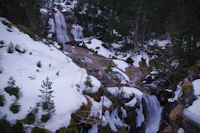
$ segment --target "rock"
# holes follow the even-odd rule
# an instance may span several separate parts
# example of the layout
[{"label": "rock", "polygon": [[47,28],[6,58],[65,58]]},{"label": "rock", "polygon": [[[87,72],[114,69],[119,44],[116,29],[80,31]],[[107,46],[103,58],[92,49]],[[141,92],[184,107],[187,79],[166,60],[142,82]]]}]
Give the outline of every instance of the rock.
[{"label": "rock", "polygon": [[182,86],[183,94],[184,99],[182,100],[184,100],[184,104],[186,107],[192,104],[195,99],[194,93],[193,86],[191,81],[186,81],[188,82],[184,82]]},{"label": "rock", "polygon": [[169,126],[164,129],[164,133],[178,133],[178,130],[175,128],[171,126]]},{"label": "rock", "polygon": [[183,106],[181,105],[179,105],[175,107],[170,113],[169,117],[171,122],[178,125],[179,124],[181,124],[182,120],[182,116],[181,115],[183,108]]}]

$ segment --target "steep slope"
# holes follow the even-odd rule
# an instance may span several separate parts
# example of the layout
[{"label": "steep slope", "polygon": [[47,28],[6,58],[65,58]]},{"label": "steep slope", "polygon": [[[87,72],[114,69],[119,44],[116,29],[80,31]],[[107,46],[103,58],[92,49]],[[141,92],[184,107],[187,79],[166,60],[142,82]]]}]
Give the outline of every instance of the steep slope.
[{"label": "steep slope", "polygon": [[[40,41],[35,41],[26,34],[23,33],[13,26],[10,28],[3,24],[2,22],[7,23],[7,25],[13,25],[10,22],[3,18],[0,18],[0,39],[3,43],[3,48],[1,48],[1,65],[4,73],[0,74],[0,79],[1,83],[0,85],[1,91],[5,97],[5,106],[0,107],[1,111],[1,117],[7,114],[7,119],[13,123],[14,123],[16,119],[23,119],[27,116],[25,115],[30,111],[30,107],[35,107],[37,102],[40,102],[41,100],[38,96],[40,92],[42,82],[48,76],[51,82],[53,82],[52,86],[54,93],[53,92],[54,97],[53,100],[55,104],[55,110],[54,114],[50,120],[45,124],[45,128],[54,131],[60,128],[69,124],[71,118],[71,114],[77,110],[82,104],[82,102],[87,103],[87,101],[83,95],[82,96],[82,91],[85,87],[84,83],[86,79],[87,75],[86,70],[79,67],[72,62],[71,58],[68,57],[51,45],[49,44],[45,44]],[[17,99],[15,97],[10,95],[4,91],[4,88],[7,87],[7,82],[10,77],[12,77],[16,80],[16,84],[20,89],[21,95],[18,102],[21,105],[19,113],[13,114],[9,109],[10,105]],[[100,87],[100,83],[98,80],[91,76],[92,83],[95,90]],[[13,53],[8,53],[8,48],[11,48]],[[78,84],[81,88],[76,88]],[[20,53],[19,50],[25,51]],[[37,66],[38,62],[41,64]],[[39,118],[42,116],[38,116]]]}]

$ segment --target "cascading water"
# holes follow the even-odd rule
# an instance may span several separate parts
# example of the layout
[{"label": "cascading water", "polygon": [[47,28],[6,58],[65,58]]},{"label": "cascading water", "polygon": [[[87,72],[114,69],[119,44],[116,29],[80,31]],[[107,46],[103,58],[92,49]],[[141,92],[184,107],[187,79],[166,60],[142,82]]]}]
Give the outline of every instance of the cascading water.
[{"label": "cascading water", "polygon": [[155,97],[157,96],[151,95],[153,96],[145,94],[144,96],[143,94],[143,98],[145,103],[144,102],[146,109],[146,113],[145,126],[146,128],[145,133],[156,133],[158,131],[160,124],[162,110],[163,108],[161,107],[159,102],[157,98]]},{"label": "cascading water", "polygon": [[67,27],[63,13],[62,14],[59,10],[54,14],[55,20],[55,29],[56,33],[57,41],[64,44],[65,43],[70,41],[68,35],[67,31]]}]

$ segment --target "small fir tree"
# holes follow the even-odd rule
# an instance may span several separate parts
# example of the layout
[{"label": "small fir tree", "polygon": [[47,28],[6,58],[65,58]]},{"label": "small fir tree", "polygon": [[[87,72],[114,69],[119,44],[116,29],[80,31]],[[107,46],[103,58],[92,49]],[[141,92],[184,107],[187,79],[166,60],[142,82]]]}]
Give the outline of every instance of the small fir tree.
[{"label": "small fir tree", "polygon": [[87,75],[86,80],[84,83],[86,87],[92,88],[93,86],[91,82],[93,81],[91,79],[89,75],[88,77]]},{"label": "small fir tree", "polygon": [[50,81],[49,80],[48,76],[44,82],[43,80],[41,87],[43,88],[41,89],[40,90],[40,91],[42,94],[38,96],[41,97],[43,101],[42,102],[42,107],[46,112],[47,110],[47,114],[50,115],[55,111],[55,108],[54,103],[52,99],[54,96],[51,94],[55,91],[52,90],[52,82]]}]

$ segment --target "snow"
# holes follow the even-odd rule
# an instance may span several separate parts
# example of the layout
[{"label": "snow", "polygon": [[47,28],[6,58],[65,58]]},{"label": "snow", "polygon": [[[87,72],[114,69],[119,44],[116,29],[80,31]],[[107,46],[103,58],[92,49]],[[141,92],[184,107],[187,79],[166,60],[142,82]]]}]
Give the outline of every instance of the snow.
[{"label": "snow", "polygon": [[200,124],[200,114],[199,110],[200,104],[200,97],[198,97],[198,99],[194,101],[192,105],[187,108],[183,110],[183,114],[185,115],[197,123]]},{"label": "snow", "polygon": [[144,117],[143,110],[141,102],[140,105],[139,110],[137,107],[136,111],[137,115],[136,122],[136,127],[141,127],[141,126],[144,121]]},{"label": "snow", "polygon": [[[7,29],[8,27],[4,25],[0,22],[0,39],[4,41],[6,46],[7,46],[12,42],[14,46],[19,45],[22,49],[26,49],[26,52],[24,54],[16,52],[11,54],[7,53],[7,47],[1,48],[1,65],[4,71],[0,76],[0,82],[1,80],[0,88],[6,88],[8,79],[12,76],[16,81],[16,85],[20,87],[20,91],[22,95],[18,102],[21,106],[19,113],[14,114],[8,109],[15,99],[15,96],[9,96],[4,90],[3,93],[5,95],[6,101],[5,106],[0,107],[1,112],[0,117],[1,117],[7,114],[7,120],[13,123],[18,119],[23,119],[26,115],[30,109],[30,107],[34,107],[36,103],[42,100],[37,96],[40,94],[41,84],[44,79],[48,76],[51,82],[53,82],[52,87],[54,91],[54,96],[53,100],[55,104],[55,113],[49,121],[45,124],[45,128],[53,132],[62,127],[66,127],[69,125],[72,113],[79,109],[82,103],[87,103],[86,98],[82,95],[81,90],[82,88],[77,88],[76,85],[78,84],[82,86],[84,85],[84,80],[87,76],[86,70],[79,67],[72,62],[71,58],[68,57],[51,45],[47,45],[39,41],[35,41],[27,35],[19,31],[17,28],[13,27],[11,28],[12,32],[8,32]],[[98,80],[91,76],[92,82],[95,87],[94,90],[96,92],[98,87],[99,89],[100,83]],[[41,61],[42,66],[40,68],[36,65],[38,61]],[[0,18],[0,21],[2,20],[5,18]],[[59,71],[59,75],[55,74]],[[107,105],[109,102],[105,100]]]},{"label": "snow", "polygon": [[123,97],[125,98],[129,98],[134,94],[136,95],[134,96],[138,96],[136,97],[141,98],[143,94],[141,91],[136,88],[132,87],[121,87],[120,91],[119,88],[120,87],[110,87],[106,89],[112,94],[116,96],[120,93],[122,92],[123,93]]},{"label": "snow", "polygon": [[200,124],[200,113],[199,111],[200,107],[199,109],[200,105],[200,79],[198,79],[192,82],[194,91],[194,94],[197,98],[193,103],[192,105],[185,109],[184,110],[183,112],[184,114],[185,115],[197,123]]},{"label": "snow", "polygon": [[94,99],[88,96],[88,97],[92,104],[91,112],[90,115],[93,116],[99,116],[100,119],[102,116],[102,106],[109,108],[112,104],[112,102],[105,96],[101,96],[101,98],[100,102],[95,101]]},{"label": "snow", "polygon": [[166,45],[171,43],[171,41],[169,40],[157,40],[155,39],[151,41],[150,40],[149,45],[152,46],[157,45],[163,49],[165,49]]},{"label": "snow", "polygon": [[[123,72],[117,68],[112,68],[112,71],[120,73],[124,78],[127,82],[131,82],[130,81],[130,80],[126,73]],[[126,83],[126,82],[122,82],[125,83]]]},{"label": "snow", "polygon": [[105,111],[105,116],[103,120],[105,121],[103,122],[109,123],[110,127],[113,132],[117,132],[117,126],[121,126],[122,127],[123,126],[123,122],[122,121],[118,116],[118,108],[116,108],[110,113],[109,111]]},{"label": "snow", "polygon": [[125,104],[127,106],[134,107],[136,105],[137,101],[136,97],[135,99],[134,97],[132,100]]},{"label": "snow", "polygon": [[178,131],[178,133],[185,133],[183,128],[179,128]]},{"label": "snow", "polygon": [[[99,89],[101,85],[101,82],[94,77],[93,76],[89,76],[91,80],[91,83],[93,87],[89,88],[91,87],[86,87],[85,84],[80,87],[82,88],[86,88],[83,90],[87,90],[91,93],[95,93],[98,92]],[[84,80],[86,81],[86,77]],[[81,83],[80,82],[80,84],[81,84]]]},{"label": "snow", "polygon": [[200,79],[198,79],[192,82],[193,86],[194,94],[195,96],[199,96],[200,94]]},{"label": "snow", "polygon": [[72,27],[72,28],[71,32],[75,40],[80,39],[84,38],[83,37],[83,32],[82,34],[83,28],[81,26],[73,24]]},{"label": "snow", "polygon": [[125,72],[127,67],[129,66],[127,62],[126,64],[126,62],[121,60],[116,60],[116,59],[112,61],[116,64],[118,68]]},{"label": "snow", "polygon": [[93,124],[91,129],[89,129],[88,133],[98,133],[98,125],[97,124]]},{"label": "snow", "polygon": [[141,67],[139,65],[139,62],[141,62],[143,57],[143,60],[144,58],[148,67],[149,65],[149,57],[146,53],[142,52],[139,54],[137,54],[132,57],[132,58],[134,62],[133,61],[133,66],[137,67]]},{"label": "snow", "polygon": [[42,14],[47,14],[48,12],[48,10],[44,8],[41,8],[40,11]]},{"label": "snow", "polygon": [[[83,38],[83,41],[88,49],[95,51],[97,51],[97,54],[108,58],[111,58],[114,54],[110,51],[102,46],[103,42],[100,40],[94,38],[90,39],[89,38],[85,38],[84,40]],[[89,43],[90,42],[92,43]],[[100,49],[97,49],[98,48]]]},{"label": "snow", "polygon": [[181,87],[182,82],[180,82],[177,86],[177,90],[176,90],[173,98],[169,98],[168,101],[169,102],[174,102],[178,100],[178,98],[182,96],[182,85]]}]

